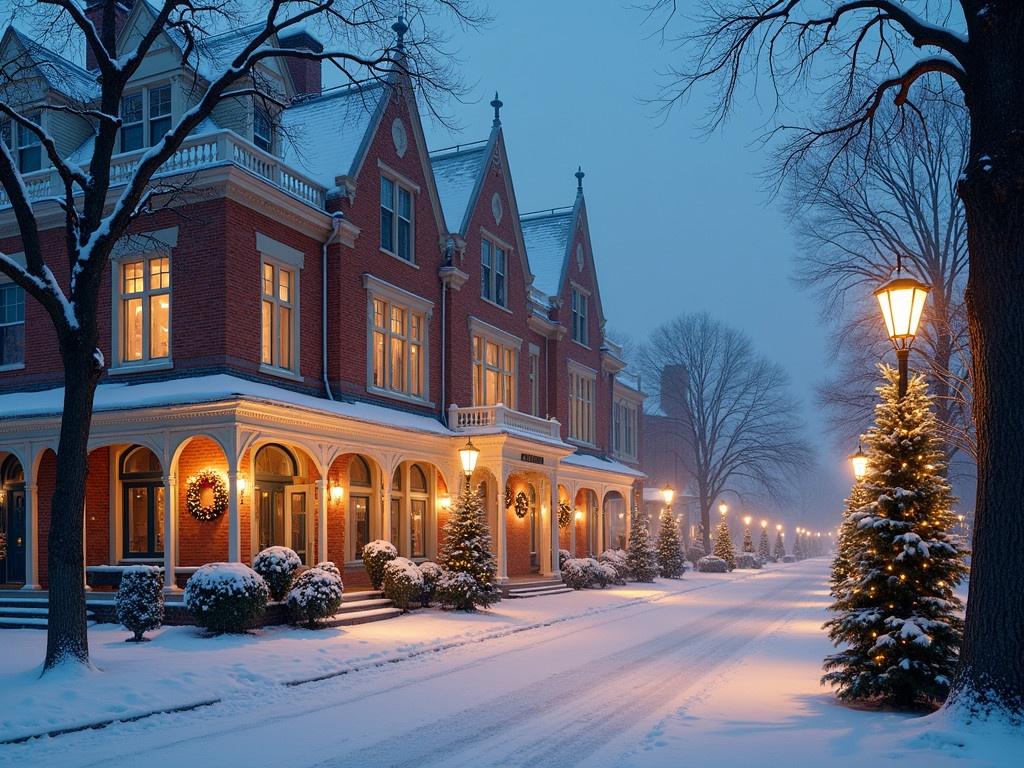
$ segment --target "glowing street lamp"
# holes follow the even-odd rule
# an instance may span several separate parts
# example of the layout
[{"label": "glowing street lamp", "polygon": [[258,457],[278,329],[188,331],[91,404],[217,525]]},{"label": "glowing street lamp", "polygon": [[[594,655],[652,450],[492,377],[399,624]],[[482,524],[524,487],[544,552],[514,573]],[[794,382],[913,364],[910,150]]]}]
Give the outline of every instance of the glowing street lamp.
[{"label": "glowing street lamp", "polygon": [[466,445],[458,451],[464,474],[467,479],[471,476],[476,466],[480,451],[472,443],[471,439],[468,439]]},{"label": "glowing street lamp", "polygon": [[674,496],[674,490],[668,483],[661,489],[661,494],[665,503],[667,507],[671,506]]},{"label": "glowing street lamp", "polygon": [[720,515],[724,517],[728,511],[728,506],[725,502],[721,502],[718,507]]},{"label": "glowing street lamp", "polygon": [[752,521],[752,517],[748,515],[743,518],[744,523],[748,528]]},{"label": "glowing street lamp", "polygon": [[768,525],[768,521],[764,519],[762,519],[760,524],[761,524],[762,529],[766,529]]},{"label": "glowing street lamp", "polygon": [[874,292],[879,304],[886,327],[887,334],[897,354],[899,374],[897,395],[901,398],[906,394],[909,352],[916,335],[927,296],[930,290],[929,286],[911,277],[901,277],[901,256],[897,255],[897,276]]},{"label": "glowing street lamp", "polygon": [[868,457],[863,452],[859,443],[858,448],[856,452],[852,454],[848,457],[852,465],[855,478],[858,481],[863,480],[866,475],[868,466]]}]

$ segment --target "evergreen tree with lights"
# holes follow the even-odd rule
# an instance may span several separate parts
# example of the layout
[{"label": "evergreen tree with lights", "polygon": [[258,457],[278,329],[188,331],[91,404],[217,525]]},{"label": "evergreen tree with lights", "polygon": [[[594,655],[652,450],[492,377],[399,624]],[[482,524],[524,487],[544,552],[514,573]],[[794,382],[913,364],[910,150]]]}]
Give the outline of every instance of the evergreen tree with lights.
[{"label": "evergreen tree with lights", "polygon": [[629,540],[627,550],[627,561],[633,580],[639,582],[652,583],[659,572],[659,565],[656,550],[651,546],[648,519],[646,513],[634,508],[631,518]]},{"label": "evergreen tree with lights", "polygon": [[865,436],[869,469],[852,496],[841,532],[841,557],[833,567],[834,616],[825,625],[838,651],[825,659],[823,681],[835,686],[840,699],[872,702],[904,709],[939,705],[947,694],[963,635],[962,602],[953,591],[966,572],[965,551],[959,547],[953,533],[957,520],[952,508],[954,501],[946,477],[946,460],[924,377],[913,376],[902,400],[898,396],[896,371],[885,366],[875,425]]},{"label": "evergreen tree with lights", "polygon": [[766,527],[762,527],[758,549],[758,555],[762,562],[768,562],[771,558],[771,554],[769,540]]},{"label": "evergreen tree with lights", "polygon": [[782,561],[786,554],[783,532],[778,529],[773,552],[773,559],[776,561]]},{"label": "evergreen tree with lights", "polygon": [[491,538],[486,521],[484,505],[481,496],[471,483],[465,481],[445,527],[445,541],[441,558],[442,565],[449,571],[466,573],[473,578],[480,590],[474,604],[485,607],[501,599],[497,581],[496,558],[491,549]]},{"label": "evergreen tree with lights", "polygon": [[793,549],[793,555],[798,561],[804,559],[805,555],[801,533],[796,531]]},{"label": "evergreen tree with lights", "polygon": [[754,548],[751,533],[749,525],[745,525],[744,534],[742,547],[742,551],[746,553],[754,553]]},{"label": "evergreen tree with lights", "polygon": [[663,507],[659,516],[659,528],[656,540],[657,560],[661,577],[679,579],[685,570],[685,561],[677,521],[669,506]]},{"label": "evergreen tree with lights", "polygon": [[726,519],[723,515],[717,527],[715,541],[712,554],[726,561],[731,572],[735,567],[735,555],[731,539],[730,529]]}]

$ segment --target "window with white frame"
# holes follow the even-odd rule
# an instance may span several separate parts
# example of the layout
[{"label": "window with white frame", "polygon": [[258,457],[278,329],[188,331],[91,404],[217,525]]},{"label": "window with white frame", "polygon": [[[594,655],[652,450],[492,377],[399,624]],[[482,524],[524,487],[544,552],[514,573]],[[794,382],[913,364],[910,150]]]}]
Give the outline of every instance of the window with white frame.
[{"label": "window with white frame", "polygon": [[269,114],[266,110],[256,107],[254,112],[253,133],[254,144],[258,147],[268,152],[272,152],[274,143],[274,129],[272,120]]},{"label": "window with white frame", "polygon": [[571,304],[572,339],[584,346],[589,346],[588,329],[588,302],[589,298],[588,294],[576,287],[572,287]]},{"label": "window with white frame", "polygon": [[262,275],[261,336],[261,361],[263,365],[282,370],[295,372],[297,368],[297,356],[295,351],[298,314],[297,295],[297,271],[292,267],[263,257],[261,264]]},{"label": "window with white frame", "polygon": [[[23,174],[41,170],[43,160],[41,143],[37,133],[20,124],[14,124],[9,120],[5,120],[0,123],[0,136],[7,147],[11,149],[19,171]],[[41,113],[35,112],[25,116],[28,120],[37,125],[41,125],[42,118]]]},{"label": "window with white frame", "polygon": [[595,444],[595,410],[594,406],[596,386],[596,378],[594,374],[578,370],[569,370],[569,438],[575,441],[590,444]]},{"label": "window with white frame", "polygon": [[473,333],[472,338],[473,391],[473,406],[493,405],[501,403],[511,409],[516,409],[517,347],[480,333]]},{"label": "window with white frame", "polygon": [[126,365],[167,360],[170,355],[170,330],[171,318],[170,309],[171,287],[170,258],[165,252],[140,258],[127,259],[119,263],[119,321],[121,326],[119,336],[119,363]]},{"label": "window with white frame", "polygon": [[25,300],[23,288],[13,283],[0,283],[0,368],[8,366],[18,366],[24,364],[25,328]]},{"label": "window with white frame", "polygon": [[529,353],[529,372],[530,394],[530,414],[536,416],[540,416],[540,365],[539,350],[531,345]]},{"label": "window with white frame", "polygon": [[372,300],[372,385],[374,389],[396,393],[418,399],[425,399],[424,370],[425,315],[394,300],[376,296]]},{"label": "window with white frame", "polygon": [[413,233],[413,192],[393,179],[382,175],[381,179],[380,224],[381,248],[386,251],[406,261],[414,262]]},{"label": "window with white frame", "polygon": [[172,115],[172,90],[169,84],[124,95],[121,100],[120,111],[121,122],[120,137],[122,153],[157,144],[171,127]]},{"label": "window with white frame", "polygon": [[616,454],[625,458],[638,459],[637,446],[638,414],[637,404],[625,398],[617,398],[613,408],[613,447]]},{"label": "window with white frame", "polygon": [[482,242],[481,259],[481,297],[507,308],[507,253],[505,249],[484,238]]}]

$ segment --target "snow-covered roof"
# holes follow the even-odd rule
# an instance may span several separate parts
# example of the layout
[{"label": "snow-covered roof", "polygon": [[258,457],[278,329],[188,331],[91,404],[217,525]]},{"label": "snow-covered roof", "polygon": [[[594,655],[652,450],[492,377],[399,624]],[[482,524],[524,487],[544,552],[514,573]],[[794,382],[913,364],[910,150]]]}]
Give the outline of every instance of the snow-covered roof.
[{"label": "snow-covered roof", "polygon": [[531,214],[521,218],[521,226],[535,286],[549,297],[559,294],[565,271],[566,258],[572,233],[573,209],[566,209],[540,214]]},{"label": "snow-covered roof", "polygon": [[463,233],[468,224],[469,208],[473,200],[473,195],[488,155],[489,142],[481,142],[467,149],[443,150],[430,157],[446,223],[449,231]]},{"label": "snow-covered roof", "polygon": [[[239,398],[279,405],[286,405],[385,426],[446,436],[455,434],[434,418],[373,404],[333,401],[223,374],[135,384],[112,382],[100,384],[96,390],[94,411],[98,412],[217,402]],[[0,412],[7,418],[61,415],[63,405],[63,387],[48,390],[0,394]]]},{"label": "snow-covered roof", "polygon": [[11,25],[10,30],[24,48],[27,54],[36,65],[40,74],[51,88],[73,100],[85,102],[98,98],[100,90],[95,74],[64,58],[55,52],[36,42]]},{"label": "snow-covered roof", "polygon": [[303,169],[306,174],[325,187],[332,188],[336,186],[335,177],[353,174],[358,159],[363,153],[370,136],[370,128],[385,105],[387,88],[381,82],[352,86],[303,101],[283,111],[281,119],[284,137],[281,158]]},{"label": "snow-covered roof", "polygon": [[574,453],[562,459],[562,464],[578,466],[584,468],[625,475],[638,478],[645,478],[646,476],[643,472],[617,461],[586,454]]}]

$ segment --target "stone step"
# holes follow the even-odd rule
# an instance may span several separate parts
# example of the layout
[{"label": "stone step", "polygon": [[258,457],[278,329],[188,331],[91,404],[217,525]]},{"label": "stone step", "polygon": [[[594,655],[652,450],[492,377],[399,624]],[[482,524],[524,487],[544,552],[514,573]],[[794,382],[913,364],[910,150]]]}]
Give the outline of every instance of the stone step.
[{"label": "stone step", "polygon": [[343,600],[342,605],[338,612],[340,614],[371,610],[381,608],[388,608],[392,607],[392,601],[383,597],[378,599],[360,599],[351,601]]},{"label": "stone step", "polygon": [[48,608],[45,604],[37,606],[6,606],[0,607],[0,616],[6,617],[13,616],[39,616],[46,617],[48,614]]},{"label": "stone step", "polygon": [[[46,616],[41,617],[31,616],[14,616],[0,615],[0,629],[38,629],[45,630],[48,625],[48,620]],[[92,627],[96,625],[96,621],[88,620],[87,627]]]},{"label": "stone step", "polygon": [[510,599],[520,599],[569,593],[575,590],[562,584],[558,584],[549,587],[526,589],[515,589],[509,590],[506,596]]},{"label": "stone step", "polygon": [[389,619],[402,615],[402,610],[392,607],[385,607],[338,614],[321,622],[320,625],[324,627],[334,627],[349,626]]},{"label": "stone step", "polygon": [[363,590],[359,591],[345,592],[343,596],[343,602],[353,602],[379,599],[383,597],[382,591],[378,590]]},{"label": "stone step", "polygon": [[42,606],[44,607],[48,605],[48,599],[45,597],[12,597],[0,597],[0,609],[7,607],[32,606]]}]

